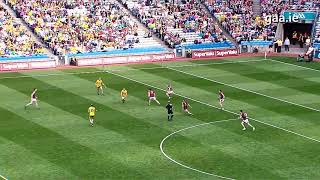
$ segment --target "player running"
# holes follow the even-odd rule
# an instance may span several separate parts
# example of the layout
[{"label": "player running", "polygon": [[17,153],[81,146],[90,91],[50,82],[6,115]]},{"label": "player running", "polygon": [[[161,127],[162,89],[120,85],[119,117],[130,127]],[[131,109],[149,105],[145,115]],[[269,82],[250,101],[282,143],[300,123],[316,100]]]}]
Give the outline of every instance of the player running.
[{"label": "player running", "polygon": [[182,102],[182,110],[188,114],[190,115],[194,115],[189,111],[189,107],[192,108],[191,106],[185,98]]},{"label": "player running", "polygon": [[97,94],[100,95],[104,95],[103,88],[103,87],[107,88],[106,87],[101,78],[97,79],[95,83],[97,90]]},{"label": "player running", "polygon": [[250,126],[250,128],[251,126],[254,132],[255,128],[255,127],[250,124],[249,122],[247,113],[242,111],[241,109],[240,111],[240,115],[239,119],[243,120],[242,121],[241,124],[243,127],[242,131],[243,130],[246,130],[246,125]]},{"label": "player running", "polygon": [[126,89],[124,88],[123,88],[120,94],[121,96],[122,101],[124,104],[128,95],[128,93]]},{"label": "player running", "polygon": [[222,110],[224,109],[223,106],[225,98],[225,96],[222,90],[219,90],[218,97],[220,106]]},{"label": "player running", "polygon": [[168,121],[172,121],[173,119],[174,114],[173,113],[173,106],[169,100],[168,103],[166,106],[166,107],[168,114]]},{"label": "player running", "polygon": [[88,109],[89,118],[90,126],[93,127],[94,125],[94,119],[96,111],[96,109],[92,103]]},{"label": "player running", "polygon": [[166,94],[169,99],[171,99],[172,96],[174,92],[173,93],[173,88],[170,83],[167,87],[167,89]]},{"label": "player running", "polygon": [[155,101],[156,102],[160,105],[160,103],[156,98],[156,94],[154,90],[150,89],[148,91],[149,105],[150,106],[151,101]]},{"label": "player running", "polygon": [[38,89],[34,88],[32,94],[31,95],[31,99],[30,103],[29,103],[25,105],[25,110],[28,106],[33,105],[34,105],[39,109],[38,103],[37,90]]}]

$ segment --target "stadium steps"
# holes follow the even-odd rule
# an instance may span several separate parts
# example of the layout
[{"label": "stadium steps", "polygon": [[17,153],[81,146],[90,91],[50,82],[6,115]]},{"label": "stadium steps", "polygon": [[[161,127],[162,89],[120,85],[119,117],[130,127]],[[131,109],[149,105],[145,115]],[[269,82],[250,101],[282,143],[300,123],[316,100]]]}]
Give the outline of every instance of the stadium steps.
[{"label": "stadium steps", "polygon": [[[172,51],[161,39],[154,35],[150,38],[145,38],[143,37],[145,33],[149,31],[147,27],[139,21],[139,19],[132,14],[132,12],[125,7],[124,6],[121,2],[121,0],[116,0],[117,4],[125,11],[130,15],[131,20],[137,23],[138,27],[138,36],[140,41],[139,45],[134,47],[148,47],[158,45],[164,48],[168,51]],[[145,46],[142,45],[145,44]]]},{"label": "stadium steps", "polygon": [[22,18],[17,18],[17,16],[15,12],[5,3],[2,1],[0,1],[0,5],[8,11],[12,17],[15,17],[15,20],[19,23],[24,26],[27,31],[28,34],[31,35],[32,39],[36,42],[42,45],[45,49],[45,54],[46,54],[52,59],[57,60],[58,58],[58,56],[54,55],[50,48],[47,47],[39,37],[35,35],[29,27]]},{"label": "stadium steps", "polygon": [[253,8],[252,6],[253,10],[253,14],[256,15],[261,15],[261,4],[260,0],[253,0]]},{"label": "stadium steps", "polygon": [[178,28],[168,27],[167,29],[174,34],[177,34],[178,33],[181,38],[185,38],[186,40],[186,42],[184,43],[181,44],[193,44],[196,39],[200,39],[199,35],[195,32],[183,32],[183,29],[182,28]]},{"label": "stadium steps", "polygon": [[225,29],[214,15],[210,13],[208,9],[204,3],[203,1],[201,4],[208,15],[209,17],[210,15],[213,19],[214,23],[218,25],[219,27],[223,32],[226,37],[235,47],[239,47],[239,45],[236,40],[232,37],[228,31],[226,30]]}]

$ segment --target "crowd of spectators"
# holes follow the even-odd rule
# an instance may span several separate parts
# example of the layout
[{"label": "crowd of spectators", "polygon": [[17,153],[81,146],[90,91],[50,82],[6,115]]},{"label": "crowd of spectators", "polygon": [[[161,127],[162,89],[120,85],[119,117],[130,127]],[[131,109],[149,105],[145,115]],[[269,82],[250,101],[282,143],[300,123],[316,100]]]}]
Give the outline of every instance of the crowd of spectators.
[{"label": "crowd of spectators", "polygon": [[[152,2],[148,0],[133,1],[127,0],[122,0],[123,4],[144,24],[149,28],[151,32],[157,35],[171,47],[178,45],[186,41],[185,37],[182,36],[182,33],[195,33],[199,35],[199,38],[195,39],[194,43],[196,44],[204,42],[218,42],[225,41],[226,39],[218,25],[214,23],[212,18],[206,14],[206,12],[202,5],[198,1],[192,0],[188,0],[181,3],[174,3],[170,2],[164,3],[157,1]],[[171,31],[173,29],[182,29],[182,32]]]},{"label": "crowd of spectators", "polygon": [[207,2],[206,4],[209,10],[218,20],[222,25],[230,34],[234,38],[238,41],[245,40],[258,39],[265,40],[274,35],[276,27],[273,25],[266,25],[263,19],[260,15],[254,15],[253,10],[253,0],[213,0],[211,3]]},{"label": "crowd of spectators", "polygon": [[320,6],[320,0],[297,0],[295,1],[293,2],[295,3],[291,3],[288,7],[288,9],[293,10],[304,11],[317,10]]},{"label": "crowd of spectators", "polygon": [[134,47],[135,43],[139,43],[138,35],[137,33],[138,25],[131,20],[129,15],[114,1],[105,1],[97,0],[93,1],[79,0],[7,0],[10,5],[16,12],[34,31],[54,52],[54,53],[59,55],[101,51],[107,51],[110,49],[125,49]]},{"label": "crowd of spectators", "polygon": [[[170,1],[132,0],[122,0],[123,5],[131,11],[141,22],[147,26],[149,30],[143,37],[151,37],[155,34],[172,48],[186,42],[186,38],[185,34],[195,33],[197,36],[193,43],[198,44],[205,42],[222,42],[227,40],[219,26],[215,23],[213,18],[207,14],[201,3],[204,2],[211,13],[219,20],[221,24],[236,41],[257,39],[266,40],[275,36],[276,24],[267,24],[264,19],[266,16],[278,14],[287,9],[297,9],[310,10],[319,7],[320,0],[295,0],[293,5],[284,0],[260,0],[261,4],[261,14],[253,14],[253,0],[215,0],[205,1],[187,0],[174,2]],[[101,0],[27,0],[5,0],[27,24],[46,44],[50,48],[58,55],[81,53],[86,52],[107,51],[111,49],[126,49],[135,47],[135,44],[140,42],[138,37],[138,25],[131,19],[129,14],[125,10],[121,8],[116,0],[107,1]],[[0,56],[40,54],[45,50],[38,44],[32,41],[23,26],[15,22],[13,18],[2,8],[0,10]]]},{"label": "crowd of spectators", "polygon": [[27,31],[23,25],[16,21],[14,17],[10,15],[8,11],[7,11],[2,7],[0,5],[0,57],[7,57],[26,56],[39,55],[44,53],[44,48],[39,44],[32,40],[31,35],[27,33]]},{"label": "crowd of spectators", "polygon": [[261,14],[254,14],[253,9],[253,0],[213,0],[211,1],[206,1],[206,4],[210,12],[215,15],[225,29],[230,32],[231,36],[239,41],[244,40],[251,40],[255,39],[262,40],[273,40],[277,28],[275,23],[266,23],[265,18],[268,16],[280,15],[282,11],[287,10],[305,10],[303,11],[313,10],[319,7],[320,1],[318,0],[313,1],[303,0],[297,0],[293,2],[289,3],[289,1],[281,0],[260,0],[261,10]]}]

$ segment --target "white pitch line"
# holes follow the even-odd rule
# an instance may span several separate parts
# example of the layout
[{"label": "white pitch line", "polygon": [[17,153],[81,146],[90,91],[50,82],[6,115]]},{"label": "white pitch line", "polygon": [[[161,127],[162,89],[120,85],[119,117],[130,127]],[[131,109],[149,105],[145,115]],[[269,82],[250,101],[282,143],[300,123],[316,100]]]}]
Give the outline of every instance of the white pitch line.
[{"label": "white pitch line", "polygon": [[[304,138],[315,142],[320,143],[320,140],[314,139],[316,138],[309,137],[305,135],[289,130],[275,125],[270,124],[266,122],[261,121],[253,118],[249,118],[252,120],[268,126],[276,128],[284,131]],[[203,102],[186,96],[179,94],[175,93],[175,95],[188,99],[201,104],[208,106],[213,108],[220,109],[223,111],[236,115],[238,115],[239,114],[232,111],[224,109],[222,109],[219,107]],[[116,76],[121,77],[128,80],[141,84],[166,92],[166,90],[149,84],[133,79],[116,73],[114,73],[110,71],[104,71],[110,74],[112,74]]]},{"label": "white pitch line", "polygon": [[276,62],[284,64],[293,66],[298,67],[305,69],[311,70],[314,71],[320,72],[320,70],[312,68],[302,66],[294,64],[284,62],[272,59],[265,59],[273,62]]},{"label": "white pitch line", "polygon": [[[69,75],[86,74],[102,73],[106,71],[103,70],[100,70],[96,71],[87,71],[70,73],[66,72],[62,73],[54,73],[34,75],[27,75],[15,76],[1,77],[0,75],[0,80],[3,79],[10,79],[27,78],[40,77],[59,76]],[[261,60],[255,60],[237,61],[218,62],[214,63],[208,63],[200,64],[202,63],[196,64],[183,65],[169,66],[172,67],[177,67],[175,68],[184,67],[189,67],[204,66],[218,64],[216,65],[225,64],[230,64],[245,63],[256,62],[267,61],[263,59],[259,59]],[[118,70],[111,70],[109,71],[116,72],[128,71],[143,70],[162,69],[163,69],[167,68],[162,66],[160,67],[154,67],[138,68],[134,69]]]},{"label": "white pitch line", "polygon": [[232,178],[221,176],[216,174],[210,173],[200,170],[196,169],[181,163],[175,160],[165,153],[163,149],[164,143],[167,139],[176,134],[182,131],[184,131],[193,128],[210,124],[214,124],[224,122],[232,121],[238,119],[230,119],[226,120],[222,120],[205,123],[200,124],[184,128],[176,131],[170,134],[163,139],[160,144],[160,148],[161,152],[166,158],[175,163],[183,167],[200,173],[208,175],[213,176],[224,179],[233,180]]},{"label": "white pitch line", "polygon": [[241,89],[239,90],[245,91],[258,95],[262,96],[279,101],[287,103],[293,105],[301,107],[307,109],[315,111],[320,112],[320,110],[310,107],[296,103],[285,100],[271,96],[257,92],[247,89],[239,87],[229,84],[219,81],[208,78],[198,75],[191,73],[176,69],[169,67],[166,68],[168,69],[185,74],[192,76],[209,81],[223,85],[231,87],[237,89]]},{"label": "white pitch line", "polygon": [[4,180],[9,180],[7,178],[1,175],[0,174],[0,178],[2,178]]}]

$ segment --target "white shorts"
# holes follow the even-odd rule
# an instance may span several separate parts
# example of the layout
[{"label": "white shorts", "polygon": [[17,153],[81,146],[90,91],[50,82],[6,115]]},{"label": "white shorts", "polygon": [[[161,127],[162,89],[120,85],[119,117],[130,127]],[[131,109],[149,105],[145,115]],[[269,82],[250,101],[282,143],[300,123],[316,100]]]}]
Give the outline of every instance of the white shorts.
[{"label": "white shorts", "polygon": [[156,98],[157,97],[149,97],[149,100],[154,100],[155,102]]},{"label": "white shorts", "polygon": [[127,98],[124,96],[120,97],[122,98],[122,100]]},{"label": "white shorts", "polygon": [[90,117],[89,121],[92,125],[94,123],[94,119],[91,119]]},{"label": "white shorts", "polygon": [[171,95],[172,94],[175,92],[171,91],[167,91],[167,94]]},{"label": "white shorts", "polygon": [[222,104],[224,101],[224,97],[223,99],[219,99],[219,100]]},{"label": "white shorts", "polygon": [[36,103],[37,101],[37,99],[36,98],[32,98],[31,101],[32,103]]},{"label": "white shorts", "polygon": [[243,120],[242,121],[242,122],[248,124],[249,122],[249,120],[247,119]]}]

